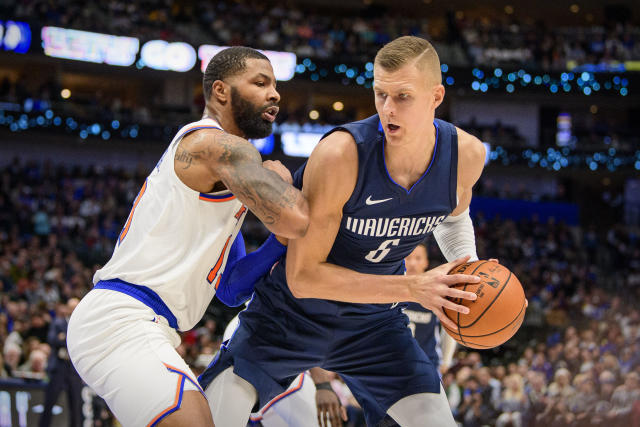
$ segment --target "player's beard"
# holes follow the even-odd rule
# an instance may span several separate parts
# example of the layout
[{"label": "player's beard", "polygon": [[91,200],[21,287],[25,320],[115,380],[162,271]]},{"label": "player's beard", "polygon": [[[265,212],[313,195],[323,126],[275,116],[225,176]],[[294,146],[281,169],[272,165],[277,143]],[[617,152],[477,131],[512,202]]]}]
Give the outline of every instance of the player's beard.
[{"label": "player's beard", "polygon": [[237,126],[247,139],[260,139],[269,136],[272,132],[272,123],[266,120],[261,116],[265,108],[272,106],[272,105],[257,107],[249,101],[242,97],[237,89],[231,86],[231,106],[234,119]]}]

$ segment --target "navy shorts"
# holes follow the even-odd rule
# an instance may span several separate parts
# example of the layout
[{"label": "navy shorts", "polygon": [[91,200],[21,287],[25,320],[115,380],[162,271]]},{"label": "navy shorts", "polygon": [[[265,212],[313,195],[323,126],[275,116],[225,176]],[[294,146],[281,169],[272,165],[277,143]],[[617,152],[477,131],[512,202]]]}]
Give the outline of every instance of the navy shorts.
[{"label": "navy shorts", "polygon": [[368,426],[376,426],[384,417],[389,407],[404,397],[419,393],[440,393],[440,380],[436,368],[418,345],[407,326],[408,320],[399,307],[389,308],[370,314],[355,313],[350,315],[344,310],[347,304],[313,299],[295,299],[287,289],[256,286],[256,293],[248,308],[240,314],[240,323],[231,339],[223,344],[217,357],[199,378],[202,387],[206,388],[216,376],[232,365],[236,374],[251,383],[257,389],[260,408],[277,395],[284,392],[298,374],[316,366],[338,373],[348,386],[363,409]]}]

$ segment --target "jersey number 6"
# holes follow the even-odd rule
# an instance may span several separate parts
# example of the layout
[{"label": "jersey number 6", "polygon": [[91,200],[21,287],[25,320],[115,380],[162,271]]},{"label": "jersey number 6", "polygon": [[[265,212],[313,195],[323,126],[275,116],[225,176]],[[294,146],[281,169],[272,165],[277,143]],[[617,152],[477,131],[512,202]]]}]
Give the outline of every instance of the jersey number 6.
[{"label": "jersey number 6", "polygon": [[400,239],[390,239],[390,240],[383,241],[377,249],[369,252],[365,257],[366,260],[373,263],[378,263],[387,256],[391,249],[390,250],[389,246],[398,246],[400,242]]}]

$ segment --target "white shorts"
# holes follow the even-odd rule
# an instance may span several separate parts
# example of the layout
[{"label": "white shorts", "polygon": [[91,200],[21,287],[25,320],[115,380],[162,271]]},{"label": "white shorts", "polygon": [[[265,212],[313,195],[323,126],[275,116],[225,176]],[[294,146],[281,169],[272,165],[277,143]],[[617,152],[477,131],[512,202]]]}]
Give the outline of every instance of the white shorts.
[{"label": "white shorts", "polygon": [[83,298],[72,314],[68,327],[67,342],[70,358],[81,377],[93,390],[105,400],[113,413],[124,427],[154,426],[163,418],[180,408],[184,390],[202,391],[197,382],[196,377],[175,349],[180,343],[180,337],[163,316],[156,315],[153,310],[133,297],[117,291],[102,289],[94,289]]},{"label": "white shorts", "polygon": [[[316,387],[309,373],[307,372],[298,375],[286,391],[274,398],[261,408],[259,412],[250,414],[250,425],[259,422],[265,427],[287,427],[310,426],[317,426],[317,408],[315,396],[316,392]],[[223,340],[226,341],[232,337],[239,324],[239,317],[237,314],[229,323],[226,328],[224,333]]]},{"label": "white shorts", "polygon": [[313,380],[307,372],[305,372],[297,377],[286,391],[273,399],[268,403],[257,413],[251,414],[250,420],[251,424],[260,421],[264,427],[284,427],[307,426],[317,426],[317,409],[315,396],[316,390]]}]

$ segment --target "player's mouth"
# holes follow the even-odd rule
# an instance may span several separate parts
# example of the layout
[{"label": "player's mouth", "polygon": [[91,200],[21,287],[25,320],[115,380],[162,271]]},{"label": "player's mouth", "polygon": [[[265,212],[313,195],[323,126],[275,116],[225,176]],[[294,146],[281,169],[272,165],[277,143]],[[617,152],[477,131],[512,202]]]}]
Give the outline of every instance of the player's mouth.
[{"label": "player's mouth", "polygon": [[262,118],[270,122],[274,122],[279,111],[279,107],[275,106],[272,106],[265,109],[262,114]]},{"label": "player's mouth", "polygon": [[390,134],[394,134],[398,132],[400,128],[400,126],[390,123],[388,123],[387,126],[387,132]]}]

